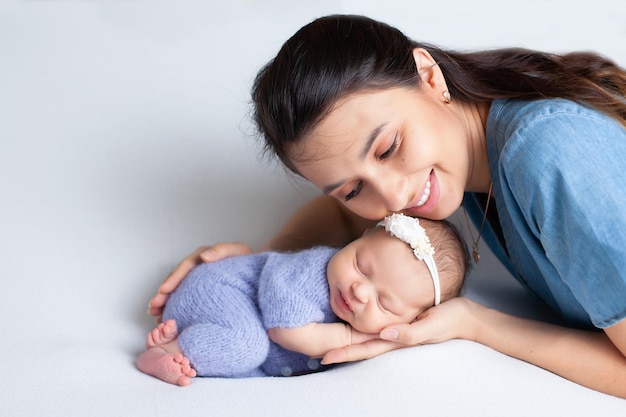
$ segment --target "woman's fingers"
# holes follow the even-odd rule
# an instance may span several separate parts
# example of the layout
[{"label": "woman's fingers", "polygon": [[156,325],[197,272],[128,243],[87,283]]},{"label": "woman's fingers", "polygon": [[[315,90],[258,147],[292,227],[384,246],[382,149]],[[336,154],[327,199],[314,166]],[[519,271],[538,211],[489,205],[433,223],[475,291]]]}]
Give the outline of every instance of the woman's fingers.
[{"label": "woman's fingers", "polygon": [[149,303],[148,313],[153,316],[159,321],[165,305],[170,293],[176,288],[189,272],[197,265],[201,263],[200,254],[210,248],[209,246],[204,246],[197,249],[176,266],[176,267],[166,278],[160,286],[156,295],[153,296]]},{"label": "woman's fingers", "polygon": [[219,243],[211,246],[202,246],[198,248],[179,263],[176,267],[166,278],[160,286],[156,295],[150,300],[149,305],[148,313],[153,316],[159,319],[169,296],[180,284],[191,270],[203,262],[211,262],[233,256],[248,254],[253,251],[245,244],[240,242]]},{"label": "woman's fingers", "polygon": [[322,364],[328,364],[357,361],[371,358],[379,355],[405,346],[401,344],[379,339],[375,339],[364,343],[348,345],[342,348],[332,350],[323,355]]},{"label": "woman's fingers", "polygon": [[201,254],[210,250],[212,246],[201,246],[181,261],[165,280],[163,282],[159,288],[158,293],[168,294],[171,293],[180,283],[191,270],[202,262]]},{"label": "woman's fingers", "polygon": [[456,327],[452,321],[456,316],[456,308],[443,308],[444,304],[430,309],[421,315],[419,319],[410,324],[397,324],[384,329],[380,334],[381,339],[377,339],[358,344],[354,344],[327,352],[323,358],[322,363],[326,364],[346,362],[368,359],[396,349],[430,343],[435,343],[453,338]]},{"label": "woman's fingers", "polygon": [[162,312],[163,308],[168,297],[166,294],[158,293],[149,301],[149,308],[148,313],[153,316],[159,316]]},{"label": "woman's fingers", "polygon": [[206,247],[199,255],[203,262],[211,262],[234,256],[246,255],[252,253],[251,248],[247,244],[240,242],[226,242],[224,243],[218,243],[212,246]]},{"label": "woman's fingers", "polygon": [[424,312],[412,324],[400,324],[387,327],[380,334],[381,339],[396,342],[409,346],[424,344],[437,343],[456,338],[473,340],[472,336],[475,332],[475,323],[469,307],[476,304],[462,297],[457,297],[444,302],[436,307],[432,307]]}]

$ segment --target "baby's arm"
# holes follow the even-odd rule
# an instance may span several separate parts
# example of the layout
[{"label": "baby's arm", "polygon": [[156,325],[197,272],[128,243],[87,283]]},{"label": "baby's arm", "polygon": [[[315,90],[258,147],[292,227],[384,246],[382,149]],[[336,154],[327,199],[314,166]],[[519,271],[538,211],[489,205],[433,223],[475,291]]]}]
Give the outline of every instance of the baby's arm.
[{"label": "baby's arm", "polygon": [[276,327],[268,329],[268,334],[271,340],[286,349],[304,354],[311,357],[322,357],[326,352],[353,344],[358,344],[370,340],[379,338],[378,334],[369,334],[358,332],[348,325],[340,322],[332,323],[319,323],[313,322],[299,327],[289,328]]}]

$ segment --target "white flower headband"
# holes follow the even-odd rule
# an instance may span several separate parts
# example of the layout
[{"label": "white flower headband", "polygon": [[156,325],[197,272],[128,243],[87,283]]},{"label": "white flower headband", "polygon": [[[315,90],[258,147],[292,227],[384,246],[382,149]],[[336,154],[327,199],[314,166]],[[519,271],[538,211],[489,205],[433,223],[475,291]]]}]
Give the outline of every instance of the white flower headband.
[{"label": "white flower headband", "polygon": [[389,215],[379,222],[376,226],[383,226],[387,232],[410,245],[416,257],[420,260],[424,261],[431,275],[433,281],[435,292],[435,297],[434,306],[440,305],[440,300],[441,294],[439,276],[433,256],[435,252],[432,246],[424,228],[420,226],[417,218],[406,216],[400,213],[394,213]]}]

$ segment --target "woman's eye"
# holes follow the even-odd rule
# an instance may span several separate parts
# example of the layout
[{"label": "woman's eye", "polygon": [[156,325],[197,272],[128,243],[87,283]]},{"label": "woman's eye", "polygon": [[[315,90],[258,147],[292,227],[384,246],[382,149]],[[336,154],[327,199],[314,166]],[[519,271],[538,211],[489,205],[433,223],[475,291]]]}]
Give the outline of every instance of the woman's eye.
[{"label": "woman's eye", "polygon": [[379,156],[379,159],[382,160],[389,158],[395,151],[397,147],[398,143],[398,138],[397,133],[391,145],[384,153]]},{"label": "woman's eye", "polygon": [[360,180],[358,183],[344,198],[346,202],[357,196],[360,192],[362,188],[362,183]]}]

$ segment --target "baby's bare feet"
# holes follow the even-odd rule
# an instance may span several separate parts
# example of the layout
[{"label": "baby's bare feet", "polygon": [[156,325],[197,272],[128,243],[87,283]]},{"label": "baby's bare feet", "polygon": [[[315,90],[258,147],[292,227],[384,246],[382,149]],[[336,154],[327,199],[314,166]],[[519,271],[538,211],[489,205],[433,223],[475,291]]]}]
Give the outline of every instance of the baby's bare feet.
[{"label": "baby's bare feet", "polygon": [[180,353],[170,353],[158,346],[149,349],[138,356],[137,367],[143,372],[175,385],[186,386],[191,383],[191,379],[197,375],[195,370],[191,366],[189,360],[185,356]]},{"label": "baby's bare feet", "polygon": [[150,348],[164,345],[169,343],[178,338],[178,333],[176,323],[173,319],[170,319],[165,322],[158,324],[156,328],[149,332],[146,339],[146,349],[150,349]]}]

